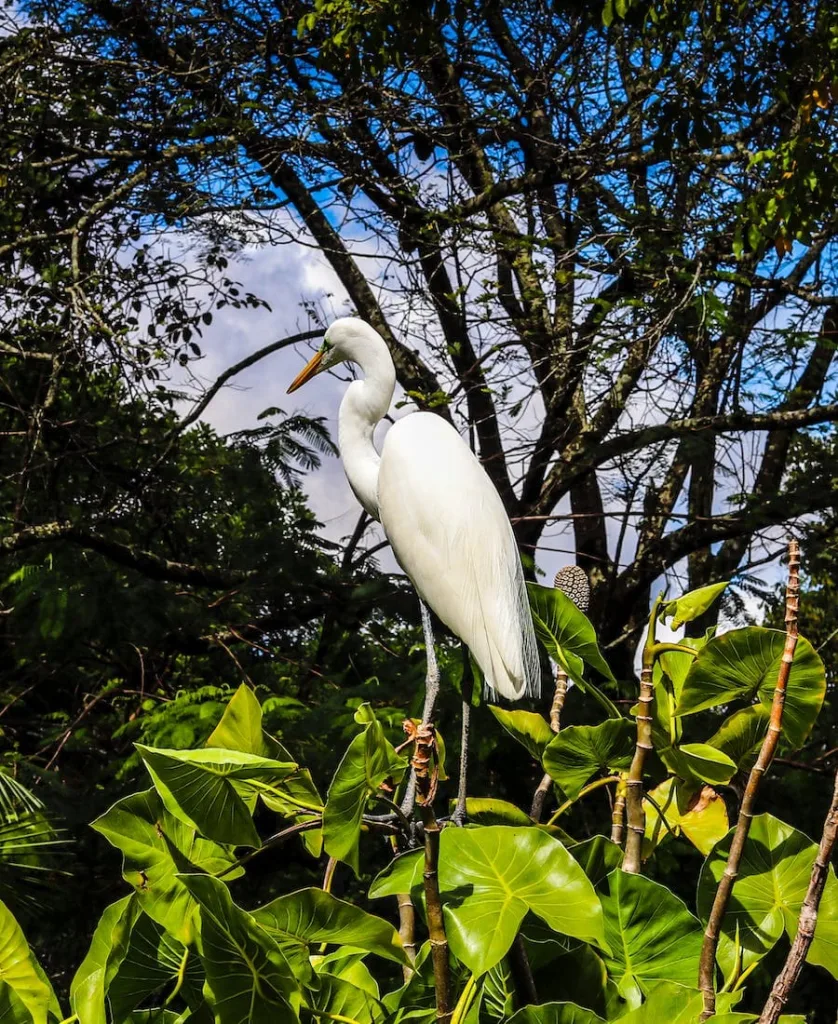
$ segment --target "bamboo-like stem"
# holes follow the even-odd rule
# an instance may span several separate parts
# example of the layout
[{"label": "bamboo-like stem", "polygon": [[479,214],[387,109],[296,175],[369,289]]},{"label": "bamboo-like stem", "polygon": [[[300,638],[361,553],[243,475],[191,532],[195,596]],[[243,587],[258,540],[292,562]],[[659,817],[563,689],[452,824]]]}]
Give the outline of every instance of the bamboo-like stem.
[{"label": "bamboo-like stem", "polygon": [[781,733],[786,690],[798,637],[799,587],[799,545],[795,539],[789,542],[789,570],[785,608],[786,638],[773,699],[770,720],[756,763],[750,773],[742,800],[736,827],[724,872],[717,888],[705,933],[699,968],[699,987],[702,991],[704,1007],[699,1020],[704,1021],[713,1015],[715,1008],[715,957],[724,916],[737,877],[742,855],[752,821],[757,794],[763,777],[770,765],[777,747]]},{"label": "bamboo-like stem", "polygon": [[626,788],[623,780],[621,780],[615,792],[612,814],[611,841],[622,847],[623,840],[626,798],[625,795]]},{"label": "bamboo-like stem", "polygon": [[415,751],[412,761],[413,772],[417,787],[419,807],[424,829],[424,868],[423,877],[428,928],[434,977],[436,1005],[436,1021],[449,1024],[452,1016],[452,991],[448,945],[438,878],[439,851],[441,830],[433,809],[433,789],[428,767],[434,762],[436,750],[434,726],[423,723],[416,732]]},{"label": "bamboo-like stem", "polygon": [[828,875],[830,862],[838,833],[838,774],[836,774],[832,801],[826,819],[817,854],[812,869],[807,893],[800,912],[797,931],[783,968],[777,977],[757,1024],[776,1024],[797,981],[814,937],[820,903]]},{"label": "bamboo-like stem", "polygon": [[[411,964],[415,963],[416,955],[415,930],[415,909],[409,894],[397,894],[399,918],[399,935]],[[405,983],[409,982],[414,972],[413,966],[403,965],[403,975]]]},{"label": "bamboo-like stem", "polygon": [[639,873],[641,868],[642,844],[645,832],[645,812],[643,806],[643,773],[647,754],[653,749],[652,738],[652,717],[650,713],[653,696],[653,670],[655,658],[658,652],[656,648],[656,629],[661,602],[659,597],[655,602],[651,611],[646,641],[643,649],[640,682],[639,707],[637,717],[637,737],[635,751],[626,781],[626,805],[628,830],[626,836],[625,854],[622,869],[628,873]]},{"label": "bamboo-like stem", "polygon": [[[554,694],[550,714],[550,728],[555,733],[559,733],[561,726],[561,714],[567,693],[568,683],[568,674],[559,666],[556,671]],[[545,772],[534,794],[530,813],[530,817],[536,822],[540,822],[546,798],[550,790],[552,781],[549,774]]]}]

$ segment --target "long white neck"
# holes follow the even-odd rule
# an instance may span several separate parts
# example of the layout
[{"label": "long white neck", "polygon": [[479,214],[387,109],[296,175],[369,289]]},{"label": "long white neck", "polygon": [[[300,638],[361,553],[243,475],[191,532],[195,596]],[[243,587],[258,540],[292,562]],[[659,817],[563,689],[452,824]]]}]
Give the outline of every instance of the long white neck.
[{"label": "long white neck", "polygon": [[379,516],[378,503],[378,479],[380,460],[373,438],[375,427],[388,410],[393,396],[396,377],[392,360],[384,340],[377,335],[354,360],[364,373],[364,379],[354,381],[346,391],[339,410],[338,444],[346,475],[354,493],[368,514],[377,520]]}]

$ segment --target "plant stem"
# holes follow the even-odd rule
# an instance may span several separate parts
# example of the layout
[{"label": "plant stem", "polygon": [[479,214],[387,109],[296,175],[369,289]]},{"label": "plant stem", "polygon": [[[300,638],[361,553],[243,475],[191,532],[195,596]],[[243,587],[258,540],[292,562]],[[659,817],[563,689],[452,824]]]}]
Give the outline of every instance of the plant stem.
[{"label": "plant stem", "polygon": [[795,539],[789,542],[789,574],[786,595],[786,610],[785,614],[786,638],[773,700],[769,724],[756,762],[749,775],[726,865],[717,889],[705,932],[699,970],[699,986],[703,995],[704,1007],[699,1021],[706,1021],[715,1012],[715,959],[722,923],[735,882],[753,816],[756,798],[763,776],[770,765],[780,739],[786,690],[798,637],[799,585],[799,546]]},{"label": "plant stem", "polygon": [[423,877],[428,928],[434,977],[436,1005],[436,1021],[449,1024],[452,1016],[452,992],[448,945],[439,886],[438,869],[441,830],[432,806],[432,793],[429,767],[434,761],[436,749],[436,740],[433,726],[423,722],[417,729],[412,767],[418,794],[419,807],[424,829],[424,841],[425,861]]},{"label": "plant stem", "polygon": [[[556,671],[554,694],[550,714],[550,728],[555,733],[559,733],[561,725],[561,714],[567,693],[568,683],[567,673],[559,666]],[[530,812],[530,816],[536,823],[541,820],[544,804],[552,782],[550,775],[545,772],[534,794]]]},{"label": "plant stem", "polygon": [[623,871],[630,873],[639,873],[641,868],[642,844],[645,831],[645,814],[643,806],[643,773],[647,753],[653,749],[652,738],[652,717],[650,711],[653,698],[653,671],[658,645],[656,641],[656,630],[661,601],[659,596],[653,606],[650,616],[646,641],[643,648],[640,682],[639,710],[637,716],[637,737],[635,751],[626,782],[627,831]]},{"label": "plant stem", "polygon": [[451,1020],[451,1024],[462,1024],[469,1010],[477,991],[477,978],[473,973],[469,979],[454,1010]]},{"label": "plant stem", "polygon": [[[411,964],[415,963],[416,955],[415,930],[415,909],[409,893],[397,894],[399,918],[399,935]],[[405,965],[402,970],[405,983],[409,981],[413,975],[414,971],[412,967]]]},{"label": "plant stem", "polygon": [[836,774],[832,801],[826,819],[817,854],[812,869],[807,893],[800,912],[797,931],[783,968],[777,977],[757,1024],[776,1024],[793,988],[797,981],[814,937],[819,907],[828,875],[830,862],[838,833],[838,774]]},{"label": "plant stem", "polygon": [[589,793],[606,785],[620,781],[620,776],[613,775],[600,778],[582,788],[576,797],[567,800],[560,806],[546,824],[551,825],[577,801]]},{"label": "plant stem", "polygon": [[625,794],[626,789],[624,780],[621,779],[616,789],[612,811],[612,816],[611,841],[622,847],[624,831],[624,823],[626,799]]},{"label": "plant stem", "polygon": [[520,1000],[520,1005],[536,1005],[539,1001],[531,966],[528,958],[525,945],[520,931],[516,936],[508,954],[508,962],[516,990]]}]

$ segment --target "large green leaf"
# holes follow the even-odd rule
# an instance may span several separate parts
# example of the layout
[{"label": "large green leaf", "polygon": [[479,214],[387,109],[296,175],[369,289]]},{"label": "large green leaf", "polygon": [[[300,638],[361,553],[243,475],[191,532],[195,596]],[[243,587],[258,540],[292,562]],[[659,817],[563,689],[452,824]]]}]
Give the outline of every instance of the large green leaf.
[{"label": "large green leaf", "polygon": [[0,1024],[32,1024],[33,1017],[22,1000],[16,994],[13,988],[0,978]]},{"label": "large green leaf", "polygon": [[326,972],[318,973],[318,986],[308,992],[309,1004],[319,1018],[334,1021],[351,1021],[355,1024],[382,1024],[386,1018],[386,1009],[374,993],[365,988],[354,985],[346,979]]},{"label": "large green leaf", "polygon": [[611,682],[615,682],[613,674],[599,648],[594,627],[573,601],[559,590],[528,583],[528,591],[536,632],[549,653],[584,693],[588,693],[597,700],[610,717],[618,718],[622,717],[615,705],[598,688],[585,678],[584,670],[587,666]]},{"label": "large green leaf", "polygon": [[761,744],[767,730],[771,710],[759,703],[739,710],[726,718],[718,730],[708,740],[708,744],[722,751],[735,762],[741,772],[748,772],[754,764]]},{"label": "large green leaf", "polygon": [[597,943],[603,942],[602,910],[593,887],[582,869],[560,842],[538,829],[489,826],[469,829],[445,829],[440,838],[439,880],[445,908],[447,934],[452,951],[461,963],[477,974],[483,974],[500,961],[509,949],[528,910],[540,917],[557,932]]},{"label": "large green leaf", "polygon": [[[262,726],[262,708],[252,689],[242,683],[227,706],[220,722],[207,741],[207,747],[235,750],[286,763],[295,761],[280,742],[265,732]],[[274,812],[293,820],[303,820],[322,814],[323,803],[308,769],[300,769],[272,786],[270,790],[260,789],[261,800]],[[302,833],[301,839],[312,854],[318,857],[322,844],[322,834],[319,829]]]},{"label": "large green leaf", "polygon": [[235,846],[260,847],[261,842],[252,820],[253,806],[257,793],[275,788],[298,768],[296,764],[276,761],[240,751],[211,748],[195,750],[164,750],[147,747],[138,744],[137,748],[168,811],[210,839]]},{"label": "large green leaf", "polygon": [[[666,981],[651,985],[643,1005],[618,1018],[616,1024],[696,1024],[703,1007],[703,995],[698,989]],[[717,993],[716,1007],[719,1012],[726,1012],[740,1000],[742,993]]]},{"label": "large green leaf", "polygon": [[386,921],[335,897],[321,889],[309,888],[276,899],[255,911],[252,916],[275,940],[298,972],[308,974],[309,944],[314,943],[342,944],[370,952],[402,964],[409,963],[397,931]]},{"label": "large green leaf", "polygon": [[503,800],[487,798],[466,798],[466,815],[469,822],[480,825],[495,825],[533,826],[533,820],[523,811],[515,805]]},{"label": "large green leaf", "polygon": [[180,880],[200,906],[199,951],[206,975],[204,994],[215,1014],[217,1024],[274,1024],[278,1021],[297,1021],[301,999],[298,984],[286,960],[273,938],[253,920],[252,916],[233,903],[228,889],[222,882],[206,875],[181,875]]},{"label": "large green leaf", "polygon": [[[22,1005],[34,1024],[47,1024],[48,1015],[62,1016],[55,994],[35,958],[17,921],[5,905],[0,901],[0,980],[8,987],[0,1011],[7,1015],[18,1014]],[[18,1016],[18,1022],[27,1018]]]},{"label": "large green leaf", "polygon": [[726,581],[697,589],[666,603],[663,607],[661,613],[664,618],[673,617],[669,628],[676,630],[686,623],[694,620],[709,610],[728,585]]},{"label": "large green leaf", "polygon": [[393,776],[400,776],[407,764],[406,759],[399,756],[386,737],[369,704],[363,704],[355,714],[356,721],[365,726],[364,731],[352,740],[333,778],[329,789],[323,817],[323,834],[325,850],[329,855],[350,865],[358,874],[359,866],[359,839],[363,815],[367,800],[377,792],[384,781]]},{"label": "large green leaf", "polygon": [[[771,707],[785,641],[783,633],[761,627],[749,627],[729,632],[714,638],[700,651],[684,682],[676,710],[677,715],[688,715],[706,709],[727,704],[738,698],[759,702],[765,708]],[[807,640],[799,638],[787,686],[783,724],[783,737],[793,747],[799,747],[805,740],[821,708],[826,689],[825,670],[820,658]]]},{"label": "large green leaf", "polygon": [[106,908],[101,917],[95,931],[88,951],[70,985],[70,1003],[81,1024],[106,1024],[108,1017],[106,1010],[106,997],[111,981],[115,976],[127,952],[134,923],[141,912],[139,900],[132,893]]},{"label": "large green leaf", "polygon": [[489,705],[489,709],[497,720],[509,734],[524,746],[535,759],[540,760],[545,746],[550,742],[554,735],[548,723],[540,714],[519,710],[511,711],[495,705]]},{"label": "large green leaf", "polygon": [[[194,938],[196,904],[177,876],[179,872],[206,871],[213,874],[232,867],[235,861],[231,851],[197,835],[196,831],[168,812],[155,790],[149,790],[121,799],[91,825],[123,853],[123,876],[134,888],[143,910],[179,941],[189,944]],[[243,873],[240,868],[234,868],[224,875],[229,881]]]},{"label": "large green leaf", "polygon": [[590,1010],[568,1002],[552,1002],[536,1006],[532,1005],[526,1006],[508,1018],[508,1024],[604,1024],[603,1019]]},{"label": "large green leaf", "polygon": [[542,761],[544,768],[570,799],[575,799],[594,773],[600,771],[623,771],[630,767],[635,745],[635,730],[633,724],[625,718],[610,719],[595,726],[569,726],[556,735],[545,748]]},{"label": "large green leaf", "polygon": [[639,1005],[642,995],[652,983],[665,980],[689,986],[696,981],[703,936],[700,923],[687,909],[684,903],[663,886],[640,875],[614,871],[607,878],[601,888],[607,940],[612,952],[603,954],[607,969],[617,983],[619,992],[633,1008]]},{"label": "large green leaf", "polygon": [[[768,814],[754,816],[744,849],[737,878],[723,922],[717,957],[726,977],[758,960],[773,947],[785,930],[790,940],[796,935],[797,921],[807,890],[817,847],[806,835]],[[820,964],[838,978],[838,882],[831,867],[821,902],[815,934],[807,959],[812,963]],[[709,915],[717,885],[725,866],[734,830],[731,830],[715,847],[702,868],[698,889],[698,911],[704,921]]]},{"label": "large green leaf", "polygon": [[569,851],[573,857],[580,865],[593,885],[597,887],[602,880],[620,865],[623,857],[623,851],[619,845],[602,835],[597,835],[571,847]]}]

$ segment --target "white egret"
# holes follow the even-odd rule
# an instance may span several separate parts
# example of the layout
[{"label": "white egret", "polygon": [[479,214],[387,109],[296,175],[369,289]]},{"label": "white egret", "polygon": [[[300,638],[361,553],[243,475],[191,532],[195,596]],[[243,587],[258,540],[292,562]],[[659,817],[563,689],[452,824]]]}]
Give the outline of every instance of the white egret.
[{"label": "white egret", "polygon": [[513,700],[540,692],[540,667],[522,567],[511,525],[499,495],[481,464],[451,424],[433,413],[419,412],[401,418],[387,431],[380,456],[373,441],[375,427],[388,411],[396,382],[395,368],[386,343],[376,330],[359,318],[347,317],[336,320],[327,330],[321,347],[288,388],[289,394],[317,374],[344,361],[356,364],[365,376],[349,384],[340,406],[338,444],[348,482],[363,508],[381,524],[397,559],[421,597],[428,663],[428,688],[423,719],[431,722],[438,681],[427,605],[468,647],[483,674],[488,692]]}]

